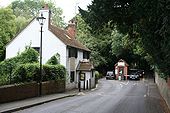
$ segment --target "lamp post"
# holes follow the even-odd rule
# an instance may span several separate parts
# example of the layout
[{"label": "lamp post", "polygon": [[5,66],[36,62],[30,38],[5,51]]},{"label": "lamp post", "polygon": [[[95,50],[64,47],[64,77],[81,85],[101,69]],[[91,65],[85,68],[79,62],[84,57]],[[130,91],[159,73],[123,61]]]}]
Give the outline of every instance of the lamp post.
[{"label": "lamp post", "polygon": [[42,82],[42,31],[43,33],[42,29],[46,18],[42,16],[44,15],[41,13],[41,16],[36,18],[39,23],[41,27],[40,33],[41,31],[40,38],[40,71],[39,84],[39,96],[41,96]]}]

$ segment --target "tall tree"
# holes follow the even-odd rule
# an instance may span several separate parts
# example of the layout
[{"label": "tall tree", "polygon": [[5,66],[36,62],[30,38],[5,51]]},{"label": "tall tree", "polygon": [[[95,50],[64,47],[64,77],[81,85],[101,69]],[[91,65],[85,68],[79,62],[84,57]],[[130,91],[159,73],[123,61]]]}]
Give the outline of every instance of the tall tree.
[{"label": "tall tree", "polygon": [[0,61],[2,61],[4,59],[5,55],[5,46],[11,39],[15,34],[16,33],[16,29],[15,18],[16,18],[11,9],[7,8],[0,8]]},{"label": "tall tree", "polygon": [[123,33],[128,33],[129,39],[132,40],[137,40],[138,48],[142,48],[145,53],[145,55],[148,55],[147,58],[150,58],[150,63],[154,64],[165,76],[164,75],[165,79],[170,73],[169,66],[170,68],[170,47],[169,49],[170,41],[170,5],[169,7],[170,1],[168,0],[115,0],[93,0],[92,5],[88,5],[88,11],[85,11],[81,9],[80,10],[84,20],[90,25],[93,30],[100,29],[109,22],[111,22],[113,26],[114,25],[116,24],[119,31]]},{"label": "tall tree", "polygon": [[97,34],[93,34],[89,31],[91,31],[91,27],[87,25],[83,19],[82,19],[81,15],[77,15],[76,17],[77,23],[77,38],[87,46],[91,51],[91,60],[94,62],[95,68],[102,72],[104,72],[108,70],[112,70],[114,69],[114,65],[119,59],[123,59],[127,61],[133,67],[137,66],[145,69],[145,66],[143,66],[142,62],[144,62],[144,60],[142,60],[140,55],[134,54],[132,50],[131,44],[132,43],[128,44],[129,41],[127,37],[129,36],[120,33],[116,30],[116,26],[113,30],[109,27],[110,25],[105,26],[102,30],[100,30],[101,32]]},{"label": "tall tree", "polygon": [[30,21],[30,19],[31,19],[36,16],[37,16],[38,13],[41,8],[42,10],[42,8],[45,4],[49,4],[48,5],[52,12],[52,20],[53,24],[58,26],[60,27],[64,27],[65,25],[64,21],[62,16],[61,16],[63,12],[62,9],[56,7],[55,5],[56,4],[51,1],[39,0],[17,0],[13,2],[12,2],[11,6],[15,15],[17,16],[15,17],[20,17],[24,18],[23,17],[27,20]]}]

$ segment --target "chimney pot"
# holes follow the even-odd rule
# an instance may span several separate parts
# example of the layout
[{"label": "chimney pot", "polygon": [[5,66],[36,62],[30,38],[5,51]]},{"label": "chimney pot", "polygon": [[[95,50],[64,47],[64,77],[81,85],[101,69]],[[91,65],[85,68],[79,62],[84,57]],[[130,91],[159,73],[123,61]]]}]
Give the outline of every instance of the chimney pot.
[{"label": "chimney pot", "polygon": [[48,10],[49,9],[48,4],[46,4],[43,6],[43,10]]}]

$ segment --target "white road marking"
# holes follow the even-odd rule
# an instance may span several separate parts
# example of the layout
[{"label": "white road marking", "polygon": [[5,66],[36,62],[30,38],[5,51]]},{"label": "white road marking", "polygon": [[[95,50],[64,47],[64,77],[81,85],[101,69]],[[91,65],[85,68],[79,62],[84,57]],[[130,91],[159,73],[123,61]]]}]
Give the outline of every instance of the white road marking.
[{"label": "white road marking", "polygon": [[136,85],[136,83],[132,84],[135,85]]},{"label": "white road marking", "polygon": [[148,84],[147,96],[148,95],[149,97],[150,93],[150,89]]},{"label": "white road marking", "polygon": [[146,95],[143,96],[146,97]]},{"label": "white road marking", "polygon": [[121,84],[128,85],[129,83],[129,81],[125,82],[127,83],[121,82]]},{"label": "white road marking", "polygon": [[120,83],[120,87],[123,87],[122,83],[121,85]]}]

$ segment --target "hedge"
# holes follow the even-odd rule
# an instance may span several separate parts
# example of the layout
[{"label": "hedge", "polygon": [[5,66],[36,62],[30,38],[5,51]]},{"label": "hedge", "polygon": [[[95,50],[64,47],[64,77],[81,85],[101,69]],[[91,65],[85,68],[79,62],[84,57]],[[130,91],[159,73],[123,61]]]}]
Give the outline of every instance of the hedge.
[{"label": "hedge", "polygon": [[[39,53],[32,48],[30,47],[26,47],[25,51],[15,57],[5,60],[0,63],[0,85],[4,85],[14,83],[20,83],[27,82],[36,81],[40,80],[40,68],[38,63],[38,59]],[[59,64],[58,65],[59,61],[57,59],[58,56],[56,55],[49,60],[49,64],[52,64],[54,65],[48,65],[48,64],[44,65],[43,66],[43,72],[42,81],[55,80],[65,80],[66,72],[66,71],[65,67]]]},{"label": "hedge", "polygon": [[37,63],[29,63],[25,64],[22,64],[17,67],[12,74],[13,79],[12,77],[12,83],[17,83],[26,82],[37,81],[38,79],[38,77],[40,73],[39,70],[40,72],[39,64]]},{"label": "hedge", "polygon": [[65,79],[66,75],[66,71],[65,67],[59,64],[55,65],[43,65],[44,74],[43,79],[43,81],[54,80],[61,80]]},{"label": "hedge", "polygon": [[30,47],[26,47],[25,51],[20,54],[19,54],[15,57],[9,59],[3,60],[5,61],[0,62],[0,85],[9,84],[10,84],[11,80],[10,78],[14,78],[12,76],[12,74],[16,68],[18,68],[19,65],[29,63],[37,63],[38,61],[38,59],[39,53],[32,48]]},{"label": "hedge", "polygon": [[[15,69],[13,75],[12,73],[13,77],[12,82],[15,83],[27,82],[36,81],[38,82],[40,79],[40,68],[38,63],[31,63],[27,64],[22,64]],[[42,81],[57,80],[63,80],[65,79],[66,71],[65,67],[61,65],[57,64],[59,65],[43,65],[43,68]]]}]

